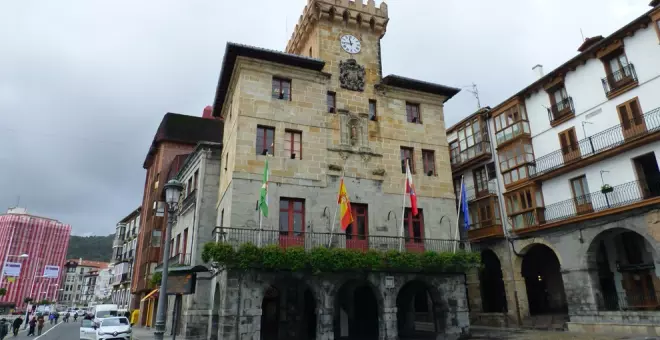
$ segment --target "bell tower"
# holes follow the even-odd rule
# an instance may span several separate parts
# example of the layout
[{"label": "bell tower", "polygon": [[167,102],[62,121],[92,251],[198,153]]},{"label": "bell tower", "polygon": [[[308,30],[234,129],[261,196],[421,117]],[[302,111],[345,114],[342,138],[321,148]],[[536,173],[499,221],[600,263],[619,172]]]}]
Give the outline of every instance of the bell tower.
[{"label": "bell tower", "polygon": [[[332,78],[338,90],[343,89],[370,93],[373,89],[373,85],[380,82],[382,74],[380,50],[380,40],[384,36],[389,18],[386,3],[382,2],[377,8],[374,0],[315,0],[309,0],[302,13],[286,48],[286,52],[320,59],[326,62],[324,72],[332,74]],[[345,75],[342,79],[340,74],[347,69],[364,73],[359,82],[351,81],[347,83]]]}]

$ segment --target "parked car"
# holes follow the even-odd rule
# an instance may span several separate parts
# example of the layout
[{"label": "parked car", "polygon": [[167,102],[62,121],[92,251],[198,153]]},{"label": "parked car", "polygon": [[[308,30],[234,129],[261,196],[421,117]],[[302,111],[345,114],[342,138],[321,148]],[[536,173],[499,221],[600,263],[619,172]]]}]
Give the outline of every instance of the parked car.
[{"label": "parked car", "polygon": [[92,320],[83,320],[81,321],[80,332],[80,339],[83,340],[95,340],[96,338],[96,328]]},{"label": "parked car", "polygon": [[100,319],[100,322],[94,325],[96,332],[95,334],[96,336],[94,340],[106,340],[110,339],[117,340],[132,340],[132,328],[129,321],[126,317],[110,317],[106,318]]}]

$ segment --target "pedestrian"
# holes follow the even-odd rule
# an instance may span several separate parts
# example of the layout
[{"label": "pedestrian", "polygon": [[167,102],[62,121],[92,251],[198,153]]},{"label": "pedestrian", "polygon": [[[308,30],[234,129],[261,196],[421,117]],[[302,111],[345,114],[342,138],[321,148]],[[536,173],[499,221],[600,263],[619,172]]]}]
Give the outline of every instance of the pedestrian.
[{"label": "pedestrian", "polygon": [[13,334],[15,338],[17,336],[21,325],[22,325],[23,321],[22,317],[19,314],[18,318],[15,319],[12,324],[13,330]]},{"label": "pedestrian", "polygon": [[3,340],[8,335],[9,331],[9,325],[6,319],[5,318],[1,318],[3,319],[0,319],[0,340]]},{"label": "pedestrian", "polygon": [[43,315],[43,314],[39,316],[37,320],[37,335],[40,336],[44,327],[45,319]]},{"label": "pedestrian", "polygon": [[53,325],[54,321],[54,315],[53,313],[49,313],[48,318],[51,325]]},{"label": "pedestrian", "polygon": [[55,315],[55,324],[57,324],[59,320],[60,315],[59,312],[56,312]]},{"label": "pedestrian", "polygon": [[64,322],[68,323],[69,322],[70,312],[69,314],[68,310],[64,317]]},{"label": "pedestrian", "polygon": [[31,320],[29,322],[29,327],[28,336],[34,336],[35,334],[35,329],[37,324],[37,320],[35,316],[33,316]]}]

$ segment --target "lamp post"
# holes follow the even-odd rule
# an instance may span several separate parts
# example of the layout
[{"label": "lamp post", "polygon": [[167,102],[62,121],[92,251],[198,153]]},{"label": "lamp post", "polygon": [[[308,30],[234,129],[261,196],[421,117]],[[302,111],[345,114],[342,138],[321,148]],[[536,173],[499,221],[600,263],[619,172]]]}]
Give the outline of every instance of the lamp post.
[{"label": "lamp post", "polygon": [[164,185],[165,199],[168,206],[168,216],[166,230],[166,235],[162,258],[163,257],[161,283],[159,293],[156,319],[154,337],[157,340],[163,340],[165,331],[166,321],[167,287],[170,246],[171,232],[172,226],[174,222],[175,214],[181,191],[183,190],[183,185],[178,181],[173,179],[169,181]]}]

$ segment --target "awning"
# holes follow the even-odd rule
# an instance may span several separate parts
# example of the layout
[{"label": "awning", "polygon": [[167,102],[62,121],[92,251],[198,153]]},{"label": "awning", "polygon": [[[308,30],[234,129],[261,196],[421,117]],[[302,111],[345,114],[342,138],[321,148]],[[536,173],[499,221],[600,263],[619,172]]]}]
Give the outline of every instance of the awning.
[{"label": "awning", "polygon": [[143,298],[142,297],[141,302],[145,302],[144,301],[149,299],[156,296],[153,296],[158,293],[159,289],[158,288],[153,290]]}]

